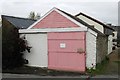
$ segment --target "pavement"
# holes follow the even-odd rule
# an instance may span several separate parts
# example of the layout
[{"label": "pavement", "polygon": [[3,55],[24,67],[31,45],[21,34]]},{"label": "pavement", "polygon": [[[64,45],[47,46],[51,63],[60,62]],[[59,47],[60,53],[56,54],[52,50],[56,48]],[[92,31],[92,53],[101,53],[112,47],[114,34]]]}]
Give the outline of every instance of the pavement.
[{"label": "pavement", "polygon": [[[3,75],[2,73],[2,78],[87,78],[90,77],[85,75],[75,76],[46,76],[40,75],[26,74],[16,74],[4,73]],[[116,75],[116,77],[117,77],[117,76]]]}]

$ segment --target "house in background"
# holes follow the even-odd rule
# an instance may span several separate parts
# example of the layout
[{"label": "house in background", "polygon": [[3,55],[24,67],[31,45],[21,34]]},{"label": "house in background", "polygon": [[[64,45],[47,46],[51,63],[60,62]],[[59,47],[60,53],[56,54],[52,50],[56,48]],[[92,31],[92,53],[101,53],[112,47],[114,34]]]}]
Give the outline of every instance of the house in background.
[{"label": "house in background", "polygon": [[112,25],[112,27],[116,30],[112,33],[114,33],[113,36],[114,34],[113,39],[114,46],[120,47],[120,26],[116,26]]},{"label": "house in background", "polygon": [[[3,15],[1,16],[2,20],[2,29],[4,34],[7,35],[8,35],[8,37],[14,36],[15,38],[15,36],[18,37],[19,36],[18,31],[20,29],[26,29],[36,21],[36,20],[25,18],[16,17],[12,16]],[[22,36],[22,35],[21,34],[21,36]]]},{"label": "house in background", "polygon": [[113,38],[112,41],[113,45],[112,49],[115,50],[118,46],[117,41],[118,43],[118,27],[120,26],[115,26],[111,24],[107,24],[112,27],[115,31],[113,31],[112,38]]},{"label": "house in background", "polygon": [[107,53],[107,48],[108,44],[107,40],[107,36],[98,30],[92,27],[84,21],[76,17],[57,8],[53,8],[40,19],[33,24],[27,29],[23,29],[19,30],[20,35],[21,34],[24,34],[27,40],[29,45],[32,46],[31,50],[31,54],[27,55],[26,53],[25,58],[29,60],[29,62],[28,66],[49,67],[48,68],[48,69],[61,70],[66,71],[85,72],[86,68],[95,68],[97,63],[100,63],[105,57]]},{"label": "house in background", "polygon": [[108,36],[108,53],[109,55],[112,51],[113,43],[112,44],[113,37],[112,36],[114,29],[109,25],[107,25],[89,16],[83,13],[80,13],[76,15],[76,17],[84,21],[88,24],[90,25],[102,33]]},{"label": "house in background", "polygon": [[120,46],[120,26],[118,26],[118,34],[117,35],[118,41],[117,44],[119,48]]},{"label": "house in background", "polygon": [[10,24],[5,26],[7,26],[11,25],[18,29],[26,29],[36,21],[36,20],[25,18],[16,17],[12,16],[3,15],[1,16],[2,18],[2,25],[6,25],[3,23],[7,23],[5,24],[9,23]]},{"label": "house in background", "polygon": [[[17,34],[19,29],[26,29],[35,22],[37,21],[32,19],[27,18],[15,17],[13,16],[3,15],[1,16],[2,18],[2,25],[3,27],[1,28],[5,30],[3,31],[9,32],[10,32],[11,35],[13,32],[13,37],[14,35],[14,29],[16,34]],[[17,36],[21,36],[21,38],[25,36],[23,35],[19,35]],[[9,35],[8,33],[7,35]],[[7,30],[8,31],[6,31],[6,30]],[[17,32],[16,33],[16,31],[17,31]]]}]

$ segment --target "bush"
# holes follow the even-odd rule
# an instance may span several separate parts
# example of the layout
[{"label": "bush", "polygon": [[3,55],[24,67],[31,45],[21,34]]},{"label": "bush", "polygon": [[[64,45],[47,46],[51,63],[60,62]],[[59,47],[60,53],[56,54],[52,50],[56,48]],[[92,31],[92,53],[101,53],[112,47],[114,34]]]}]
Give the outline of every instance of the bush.
[{"label": "bush", "polygon": [[10,29],[5,28],[5,30],[3,27],[2,34],[2,68],[5,69],[11,69],[22,66],[23,65],[29,62],[27,61],[29,60],[24,59],[23,57],[24,53],[22,53],[26,50],[28,50],[29,53],[30,51],[30,47],[27,46],[25,42],[26,41],[20,38],[19,37],[18,31],[15,27],[14,29],[12,28],[13,29],[9,28]]}]

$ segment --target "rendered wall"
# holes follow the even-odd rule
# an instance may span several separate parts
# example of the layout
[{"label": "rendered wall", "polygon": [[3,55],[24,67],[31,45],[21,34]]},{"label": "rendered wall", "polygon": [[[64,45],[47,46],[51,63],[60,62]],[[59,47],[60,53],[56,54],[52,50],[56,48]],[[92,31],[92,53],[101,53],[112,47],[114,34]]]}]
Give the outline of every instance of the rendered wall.
[{"label": "rendered wall", "polygon": [[112,51],[113,43],[112,41],[113,39],[112,35],[109,35],[108,38],[108,53],[109,55]]},{"label": "rendered wall", "polygon": [[92,34],[92,33],[88,31],[86,34],[86,67],[90,69],[91,68],[95,68],[96,64],[96,36]]},{"label": "rendered wall", "polygon": [[47,48],[48,50],[47,43],[47,34],[45,33],[46,34],[41,33],[43,34],[38,33],[36,34],[25,34],[26,40],[28,41],[28,45],[32,47],[31,50],[31,52],[30,53],[26,52],[25,51],[25,56],[24,56],[29,62],[28,66],[43,67],[48,67],[48,54],[47,56],[48,52]]}]

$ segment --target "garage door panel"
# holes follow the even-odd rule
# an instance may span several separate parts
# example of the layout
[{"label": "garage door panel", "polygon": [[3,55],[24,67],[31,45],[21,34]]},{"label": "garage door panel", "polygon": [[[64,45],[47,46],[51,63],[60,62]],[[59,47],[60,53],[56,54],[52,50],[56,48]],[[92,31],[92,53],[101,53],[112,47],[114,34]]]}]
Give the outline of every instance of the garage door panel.
[{"label": "garage door panel", "polygon": [[[48,35],[48,39],[59,39],[57,40],[61,39],[85,39],[85,32],[73,32],[75,33],[71,32],[57,32],[53,33],[49,33]],[[75,38],[73,38],[73,37],[74,37]]]},{"label": "garage door panel", "polygon": [[[51,44],[47,46],[49,47],[48,51],[52,51],[53,53],[53,51],[58,52],[77,52],[78,49],[83,49],[81,50],[85,51],[85,44],[84,40],[50,40],[49,39],[48,44]],[[65,48],[61,48],[60,45],[61,44],[65,44]],[[51,45],[52,45],[52,46],[51,47]]]},{"label": "garage door panel", "polygon": [[83,61],[85,61],[85,57],[82,56],[85,56],[84,53],[78,54],[80,53],[59,53],[61,54],[53,53],[49,53],[49,66],[47,66],[51,69],[54,68],[52,69],[57,68],[58,68],[70,71],[72,70],[70,69],[74,70],[78,71],[77,70],[81,71],[85,71],[85,67],[83,66],[85,66],[85,62]]}]

